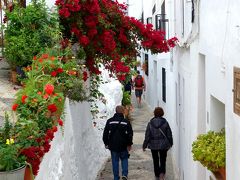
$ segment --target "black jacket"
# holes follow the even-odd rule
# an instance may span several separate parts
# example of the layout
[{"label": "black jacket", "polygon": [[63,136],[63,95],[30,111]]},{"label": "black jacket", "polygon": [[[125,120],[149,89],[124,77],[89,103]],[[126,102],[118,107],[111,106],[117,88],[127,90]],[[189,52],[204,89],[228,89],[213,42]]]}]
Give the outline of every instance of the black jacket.
[{"label": "black jacket", "polygon": [[[173,144],[172,132],[167,120],[161,117],[153,117],[155,118],[151,119],[147,126],[145,134],[145,139],[143,145],[143,147],[144,149],[148,147],[149,149],[156,150],[168,150]],[[161,129],[165,135],[165,136],[163,135],[159,129],[160,127]]]},{"label": "black jacket", "polygon": [[[133,132],[131,124],[124,118],[123,114],[117,113],[115,113],[113,117],[108,120],[107,121],[103,134],[103,141],[106,147],[107,145],[111,151],[120,152],[121,152],[127,149],[127,146],[129,146],[133,144],[132,140],[133,138]],[[120,125],[119,123],[120,121]]]}]

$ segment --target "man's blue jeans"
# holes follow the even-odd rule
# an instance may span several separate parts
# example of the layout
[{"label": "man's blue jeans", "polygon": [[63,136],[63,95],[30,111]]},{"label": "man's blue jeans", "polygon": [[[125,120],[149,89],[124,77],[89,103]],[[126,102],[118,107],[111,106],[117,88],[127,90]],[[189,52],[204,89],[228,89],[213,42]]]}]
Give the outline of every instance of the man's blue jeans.
[{"label": "man's blue jeans", "polygon": [[111,151],[112,165],[113,172],[114,176],[114,180],[119,180],[119,159],[121,159],[122,172],[122,176],[126,176],[127,178],[128,174],[128,152],[126,149],[125,151],[119,152],[117,152]]}]

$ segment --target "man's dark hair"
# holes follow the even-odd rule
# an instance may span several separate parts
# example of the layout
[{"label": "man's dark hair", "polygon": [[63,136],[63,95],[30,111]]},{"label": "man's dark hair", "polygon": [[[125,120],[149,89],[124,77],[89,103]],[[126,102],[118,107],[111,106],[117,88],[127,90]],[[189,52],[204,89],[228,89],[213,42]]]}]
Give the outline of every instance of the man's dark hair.
[{"label": "man's dark hair", "polygon": [[137,70],[137,74],[140,74],[140,72],[141,71]]},{"label": "man's dark hair", "polygon": [[156,107],[154,111],[154,116],[157,117],[162,117],[164,114],[164,110],[160,107]]}]

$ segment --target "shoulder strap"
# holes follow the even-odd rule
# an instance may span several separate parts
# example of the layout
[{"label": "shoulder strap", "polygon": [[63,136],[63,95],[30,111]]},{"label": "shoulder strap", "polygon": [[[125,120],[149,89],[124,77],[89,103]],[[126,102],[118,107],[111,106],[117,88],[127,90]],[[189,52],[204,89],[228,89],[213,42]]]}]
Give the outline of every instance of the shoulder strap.
[{"label": "shoulder strap", "polygon": [[[162,131],[161,126],[165,124],[164,122],[159,128],[155,128],[158,129],[159,129],[160,133],[166,138],[169,143],[170,143],[169,139],[168,138],[164,132]],[[152,119],[154,119],[153,117],[150,121],[150,129],[152,127],[151,122]],[[153,126],[153,128],[154,128],[154,127]]]},{"label": "shoulder strap", "polygon": [[170,144],[171,144],[168,138],[162,130],[161,127],[158,128],[159,130],[167,140]]},{"label": "shoulder strap", "polygon": [[167,137],[160,127],[158,128],[163,135],[164,137],[168,139]]}]

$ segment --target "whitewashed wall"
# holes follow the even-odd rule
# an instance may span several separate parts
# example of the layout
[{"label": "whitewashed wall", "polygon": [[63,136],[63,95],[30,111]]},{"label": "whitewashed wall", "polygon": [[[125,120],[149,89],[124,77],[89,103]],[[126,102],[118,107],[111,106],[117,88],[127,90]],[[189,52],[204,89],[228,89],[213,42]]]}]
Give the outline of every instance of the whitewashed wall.
[{"label": "whitewashed wall", "polygon": [[[196,138],[198,134],[207,132],[209,130],[219,130],[224,127],[226,128],[227,154],[227,179],[237,180],[239,178],[240,158],[239,152],[240,146],[237,140],[240,136],[240,117],[233,113],[233,66],[240,67],[240,14],[239,9],[240,5],[240,1],[222,0],[204,1],[194,0],[195,4],[195,21],[191,24],[191,17],[192,3],[188,0],[165,0],[167,16],[170,22],[170,36],[177,36],[180,41],[179,46],[174,49],[173,62],[171,62],[171,54],[151,55],[149,52],[149,77],[145,76],[147,84],[146,100],[153,109],[157,105],[164,107],[166,113],[165,116],[168,119],[173,130],[174,140],[173,155],[174,163],[180,179],[195,180],[209,179],[211,173],[199,163],[193,161],[192,157],[191,148],[192,143]],[[167,83],[167,103],[162,102],[161,97],[161,68],[166,67]],[[157,6],[156,12],[159,13],[162,0],[152,0],[151,6],[143,6],[144,12],[147,16],[151,15],[151,11],[155,2]],[[143,54],[143,50],[141,60],[143,61]],[[198,14],[200,20],[198,23]],[[199,7],[196,6],[199,2]]]},{"label": "whitewashed wall", "polygon": [[93,125],[92,117],[90,113],[90,107],[89,103],[71,103],[67,98],[65,105],[65,114],[64,129],[63,131],[59,130],[55,135],[55,137],[52,142],[50,151],[45,156],[40,166],[40,170],[35,180],[94,180],[96,177],[98,172],[102,167],[106,160],[110,155],[109,151],[105,149],[102,139],[102,133],[107,119],[111,117],[114,114],[116,106],[121,104],[122,95],[121,84],[117,80],[109,78],[107,72],[103,70],[103,79],[105,83],[101,85],[100,90],[105,96],[106,104],[98,103],[100,113],[98,114],[100,118],[93,120],[97,123],[95,127]]},{"label": "whitewashed wall", "polygon": [[105,161],[108,156],[108,154],[104,147],[102,142],[100,136],[97,135],[97,130],[93,128],[91,119],[90,110],[89,112],[90,107],[88,103],[80,103],[72,104],[67,100],[65,104],[65,111],[66,115],[64,128],[64,132],[59,131],[55,134],[55,138],[51,144],[51,148],[49,152],[45,155],[40,167],[40,170],[35,180],[65,180],[69,179],[74,180],[92,180],[96,178],[97,173]]},{"label": "whitewashed wall", "polygon": [[[184,102],[189,102],[188,109],[184,109],[184,113],[188,123],[185,128],[191,127],[185,142],[189,145],[199,133],[210,130],[219,130],[225,126],[226,130],[227,152],[226,156],[227,168],[227,179],[239,179],[239,167],[240,156],[238,152],[240,149],[240,145],[237,140],[239,136],[240,121],[240,117],[233,113],[233,66],[240,67],[240,41],[239,26],[240,22],[239,18],[240,14],[237,7],[240,7],[240,1],[221,0],[221,1],[213,0],[215,1],[200,1],[200,30],[198,38],[190,46],[190,52],[188,48],[176,48],[174,58],[179,64],[175,73],[178,73],[185,78],[188,97],[184,97]],[[207,171],[206,178],[203,178],[204,169],[196,162],[188,159],[184,162],[183,167],[188,167],[184,174],[184,179],[191,179],[193,176],[195,180],[209,179],[211,173]],[[181,11],[176,9],[176,28],[177,36],[181,36]],[[189,71],[190,78],[187,78],[181,71]],[[186,28],[192,23],[185,22]],[[186,21],[189,19],[188,15],[185,13]],[[189,58],[183,55],[189,52]],[[182,37],[181,41],[185,40]],[[199,95],[203,98],[198,98]],[[201,111],[204,115],[200,114]],[[203,119],[205,121],[199,121]],[[180,3],[179,1],[175,3]]]}]

